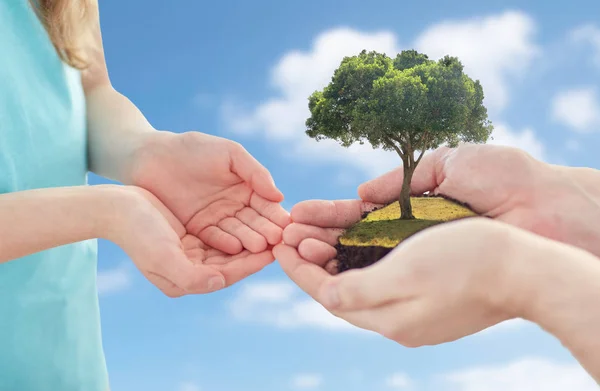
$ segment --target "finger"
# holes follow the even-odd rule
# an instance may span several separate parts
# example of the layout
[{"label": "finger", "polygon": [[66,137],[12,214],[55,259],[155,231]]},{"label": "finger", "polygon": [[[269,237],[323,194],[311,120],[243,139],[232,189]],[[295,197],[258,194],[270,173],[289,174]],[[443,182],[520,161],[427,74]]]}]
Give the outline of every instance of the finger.
[{"label": "finger", "polygon": [[207,245],[228,254],[236,254],[242,251],[244,247],[239,239],[232,235],[215,226],[208,226],[198,234],[199,239],[203,241]]},{"label": "finger", "polygon": [[240,145],[234,143],[230,151],[231,167],[231,171],[236,174],[246,182],[257,193],[268,200],[275,202],[281,202],[284,198],[282,192],[277,188],[271,175],[267,169],[262,165]]},{"label": "finger", "polygon": [[235,217],[239,219],[240,221],[265,238],[269,244],[274,245],[282,241],[282,229],[278,226],[264,217],[258,214],[254,209],[246,207],[236,213]]},{"label": "finger", "polygon": [[[444,177],[444,168],[445,162],[450,153],[454,150],[446,147],[441,147],[432,152],[426,154],[416,168],[411,181],[411,194],[422,194],[428,191],[433,191],[436,187],[440,185]],[[397,200],[401,190],[403,179],[403,168],[399,167],[379,177],[364,183],[358,187],[358,193],[360,198],[367,202],[386,204],[393,201]]]},{"label": "finger", "polygon": [[[337,275],[321,288],[318,299],[327,309],[337,311],[357,311],[377,307],[391,302],[409,299],[411,296],[407,295],[407,289],[402,286],[404,282],[400,275],[397,259],[393,259],[393,252],[377,264],[361,269],[353,269]],[[393,267],[388,266],[393,262]]]},{"label": "finger", "polygon": [[237,238],[246,249],[253,253],[258,253],[264,251],[268,246],[266,239],[236,218],[231,217],[222,220],[218,223],[218,227],[222,229],[225,232]]},{"label": "finger", "polygon": [[279,244],[273,248],[273,254],[288,277],[299,286],[302,290],[315,299],[319,297],[319,293],[323,285],[333,277],[322,268],[303,259],[300,256],[295,248],[284,244]]},{"label": "finger", "polygon": [[250,199],[250,207],[269,220],[278,226],[283,229],[284,228],[291,223],[290,215],[280,204],[268,200],[256,193],[253,193]]},{"label": "finger", "polygon": [[338,238],[343,234],[344,230],[336,228],[323,228],[315,226],[298,223],[292,223],[283,230],[283,240],[285,244],[295,247],[298,247],[303,240],[310,238],[314,239],[333,245],[337,244]]},{"label": "finger", "polygon": [[378,205],[358,200],[341,200],[335,201],[311,200],[298,203],[292,208],[291,217],[293,222],[316,226],[324,228],[346,228],[360,220],[365,212],[371,211],[381,205]]},{"label": "finger", "polygon": [[329,244],[315,239],[309,238],[302,241],[298,247],[298,254],[307,261],[323,267],[330,261],[336,257],[337,253],[336,249]]},{"label": "finger", "polygon": [[275,259],[271,250],[270,250],[255,254],[249,254],[245,257],[241,257],[233,260],[222,265],[219,265],[217,270],[221,272],[225,278],[226,286],[230,286],[249,276],[258,272],[268,265],[272,263]]}]

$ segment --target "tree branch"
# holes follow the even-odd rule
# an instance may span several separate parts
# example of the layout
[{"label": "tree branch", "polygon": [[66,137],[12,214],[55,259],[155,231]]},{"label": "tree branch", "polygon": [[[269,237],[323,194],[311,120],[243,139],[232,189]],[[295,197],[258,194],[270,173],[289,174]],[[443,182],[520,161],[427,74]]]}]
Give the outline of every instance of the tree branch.
[{"label": "tree branch", "polygon": [[396,141],[396,140],[391,137],[386,137],[386,138],[388,142],[396,151],[403,161],[404,163],[405,157],[405,153],[393,142]]},{"label": "tree branch", "polygon": [[424,155],[424,154],[428,148],[427,148],[428,138],[426,137],[428,134],[429,133],[425,133],[423,137],[424,140],[427,140],[423,143],[422,150],[416,162],[415,161],[415,165],[418,165]]},{"label": "tree branch", "polygon": [[424,155],[424,154],[426,150],[427,149],[423,149],[420,154],[418,158],[415,163],[415,166],[418,165]]}]

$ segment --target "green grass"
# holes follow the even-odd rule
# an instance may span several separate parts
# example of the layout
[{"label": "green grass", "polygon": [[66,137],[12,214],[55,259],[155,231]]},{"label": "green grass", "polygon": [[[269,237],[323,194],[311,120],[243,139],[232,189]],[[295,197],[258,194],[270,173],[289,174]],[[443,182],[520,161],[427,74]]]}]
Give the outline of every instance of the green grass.
[{"label": "green grass", "polygon": [[461,218],[475,216],[474,212],[467,208],[454,202],[438,197],[413,197],[411,201],[415,220],[399,220],[400,210],[398,202],[389,205],[371,213],[364,219],[347,230],[340,239],[340,244],[355,246],[380,246],[392,248],[411,235],[424,229],[444,222]]}]

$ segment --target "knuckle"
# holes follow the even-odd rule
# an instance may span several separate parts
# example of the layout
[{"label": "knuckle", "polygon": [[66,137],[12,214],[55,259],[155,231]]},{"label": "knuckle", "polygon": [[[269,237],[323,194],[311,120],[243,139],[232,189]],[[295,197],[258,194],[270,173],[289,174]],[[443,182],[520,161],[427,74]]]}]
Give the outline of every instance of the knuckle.
[{"label": "knuckle", "polygon": [[297,224],[293,223],[284,228],[282,234],[282,236],[283,242],[287,245],[293,246],[296,247],[299,245],[300,230]]},{"label": "knuckle", "polygon": [[253,218],[255,217],[253,213],[252,214],[252,209],[245,207],[236,212],[234,216],[239,219],[246,219]]},{"label": "knuckle", "polygon": [[229,150],[233,153],[247,153],[247,152],[244,146],[238,142],[231,140],[229,140],[227,141]]}]

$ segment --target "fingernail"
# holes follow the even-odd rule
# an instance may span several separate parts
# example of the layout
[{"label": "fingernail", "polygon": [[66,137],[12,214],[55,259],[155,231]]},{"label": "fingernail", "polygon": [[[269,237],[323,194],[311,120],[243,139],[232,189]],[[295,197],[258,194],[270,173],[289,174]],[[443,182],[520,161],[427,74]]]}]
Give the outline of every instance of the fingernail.
[{"label": "fingernail", "polygon": [[326,287],[324,297],[324,301],[323,305],[328,308],[334,308],[339,306],[340,304],[340,300],[337,287],[334,285],[328,285],[330,286]]},{"label": "fingernail", "polygon": [[208,291],[212,292],[221,289],[225,287],[225,282],[224,278],[219,276],[215,276],[215,277],[210,278],[208,282]]}]

